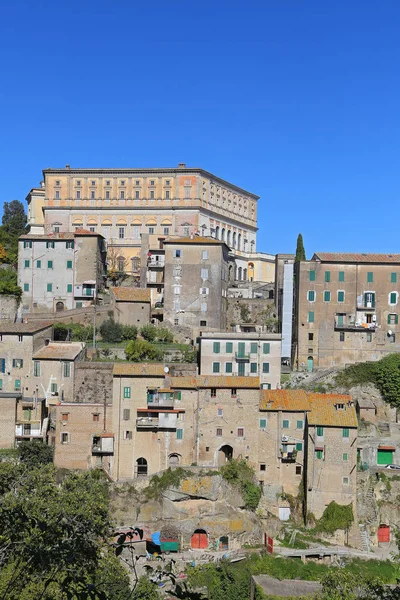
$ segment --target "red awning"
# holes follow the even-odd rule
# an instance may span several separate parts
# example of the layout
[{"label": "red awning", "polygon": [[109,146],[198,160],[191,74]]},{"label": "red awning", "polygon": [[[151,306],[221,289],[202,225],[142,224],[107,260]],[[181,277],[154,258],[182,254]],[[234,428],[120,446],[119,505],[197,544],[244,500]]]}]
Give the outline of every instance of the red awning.
[{"label": "red awning", "polygon": [[393,453],[396,449],[396,447],[392,446],[386,446],[380,445],[378,448],[378,450],[382,450],[393,451]]}]

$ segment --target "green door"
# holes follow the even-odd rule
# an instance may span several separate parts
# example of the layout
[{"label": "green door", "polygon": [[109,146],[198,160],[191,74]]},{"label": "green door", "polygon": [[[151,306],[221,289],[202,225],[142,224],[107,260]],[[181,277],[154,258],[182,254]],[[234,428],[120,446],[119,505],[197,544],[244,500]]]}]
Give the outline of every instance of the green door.
[{"label": "green door", "polygon": [[337,326],[339,327],[343,327],[344,323],[344,315],[342,314],[338,314],[337,317]]},{"label": "green door", "polygon": [[312,372],[313,370],[313,357],[311,356],[308,357],[307,366],[308,372]]},{"label": "green door", "polygon": [[393,462],[393,451],[391,450],[382,450],[378,449],[377,458],[377,464],[379,465],[383,465],[392,464]]},{"label": "green door", "polygon": [[245,363],[241,362],[243,363],[238,363],[238,375],[240,376],[244,376],[245,374]]},{"label": "green door", "polygon": [[238,343],[238,358],[244,358],[245,356],[245,343]]}]

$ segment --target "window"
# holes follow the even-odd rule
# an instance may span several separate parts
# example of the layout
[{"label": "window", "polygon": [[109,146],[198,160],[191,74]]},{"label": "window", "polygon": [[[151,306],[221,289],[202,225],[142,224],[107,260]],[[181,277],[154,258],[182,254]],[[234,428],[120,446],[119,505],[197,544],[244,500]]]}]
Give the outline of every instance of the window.
[{"label": "window", "polygon": [[301,475],[302,473],[302,469],[301,465],[296,465],[295,470],[296,475]]},{"label": "window", "polygon": [[71,363],[69,362],[64,362],[63,365],[63,376],[66,377],[70,377],[71,375]]},{"label": "window", "polygon": [[24,241],[24,249],[28,248],[32,248],[32,241]]},{"label": "window", "polygon": [[315,453],[316,458],[319,459],[323,459],[323,451],[321,450],[316,450]]},{"label": "window", "polygon": [[323,427],[319,426],[317,426],[316,431],[316,435],[319,437],[323,437],[324,433],[324,431]]},{"label": "window", "polygon": [[218,437],[222,437],[223,432],[222,428],[217,428],[216,431],[216,436]]},{"label": "window", "polygon": [[66,249],[74,249],[74,241],[67,241],[66,244]]},{"label": "window", "polygon": [[215,398],[217,394],[216,392],[216,388],[211,388],[210,392],[211,398]]},{"label": "window", "polygon": [[29,268],[30,266],[30,260],[25,260],[24,263],[24,268]]},{"label": "window", "polygon": [[367,272],[367,281],[368,283],[372,283],[373,281],[373,272]]},{"label": "window", "polygon": [[77,301],[75,307],[78,308],[82,308],[83,304],[82,301]]},{"label": "window", "polygon": [[350,478],[348,477],[343,477],[342,480],[342,484],[345,485],[349,485],[350,482]]},{"label": "window", "polygon": [[372,342],[372,333],[368,332],[366,337],[366,341],[368,342]]},{"label": "window", "polygon": [[125,237],[125,227],[123,226],[118,228],[118,235],[119,239],[124,239]]},{"label": "window", "polygon": [[392,304],[396,304],[397,302],[397,293],[395,292],[391,292],[390,294],[390,298],[389,303]]},{"label": "window", "polygon": [[130,409],[123,409],[123,420],[130,420]]},{"label": "window", "polygon": [[53,269],[53,261],[51,260],[47,262],[47,268],[49,269]]},{"label": "window", "polygon": [[120,183],[121,186],[125,186],[125,180],[121,180]]},{"label": "window", "polygon": [[155,194],[154,190],[151,190],[150,193],[150,199],[154,199],[155,198]]},{"label": "window", "polygon": [[392,313],[393,314],[388,314],[388,318],[387,320],[388,324],[398,324],[398,314]]},{"label": "window", "polygon": [[135,191],[135,199],[139,199],[140,197],[140,193],[139,191]]},{"label": "window", "polygon": [[223,415],[223,410],[222,408],[218,408],[217,411],[217,415],[220,417],[224,416]]},{"label": "window", "polygon": [[260,464],[260,471],[266,471],[266,464]]},{"label": "window", "polygon": [[331,300],[331,292],[329,291],[324,291],[324,302],[330,302]]},{"label": "window", "polygon": [[125,431],[124,434],[124,439],[127,440],[132,440],[132,431]]},{"label": "window", "polygon": [[52,283],[47,283],[47,292],[52,292]]},{"label": "window", "polygon": [[166,180],[165,183],[166,186],[170,186],[170,180]]},{"label": "window", "polygon": [[266,429],[267,425],[267,420],[265,419],[260,419],[259,423],[260,429]]},{"label": "window", "polygon": [[220,363],[218,362],[213,362],[213,373],[219,373],[220,371]]},{"label": "window", "polygon": [[269,354],[270,352],[270,343],[264,343],[263,346],[263,353],[265,354]]},{"label": "window", "polygon": [[213,345],[213,353],[220,353],[220,342],[214,342]]},{"label": "window", "polygon": [[90,193],[90,197],[91,199],[95,199],[95,191],[91,191]]},{"label": "window", "polygon": [[201,278],[204,279],[208,279],[208,269],[206,268],[202,268],[201,271]]},{"label": "window", "polygon": [[181,255],[181,250],[179,249],[175,249],[173,253],[173,257],[176,258],[181,258],[182,254]]},{"label": "window", "polygon": [[265,373],[269,373],[269,368],[270,366],[268,362],[264,362],[262,365],[262,371],[265,375]]},{"label": "window", "polygon": [[100,417],[99,413],[94,413],[93,412],[92,417],[93,422],[99,422],[99,417]]},{"label": "window", "polygon": [[253,363],[255,362],[251,363],[250,364],[250,371],[252,374],[256,374],[257,372],[257,367],[258,367],[257,363]]},{"label": "window", "polygon": [[67,421],[69,420],[69,413],[62,413],[61,416],[61,420],[66,422]]},{"label": "window", "polygon": [[24,288],[24,292],[28,292],[29,290],[29,285],[28,283],[24,283],[23,290]]},{"label": "window", "polygon": [[303,449],[303,444],[301,442],[297,442],[296,445],[296,450],[298,451],[302,451]]},{"label": "window", "polygon": [[72,293],[72,284],[67,284],[67,293]]},{"label": "window", "polygon": [[296,427],[296,429],[302,430],[304,428],[304,424],[303,420],[297,420]]},{"label": "window", "polygon": [[388,340],[389,338],[389,343],[395,343],[396,339],[396,337],[394,333],[393,333],[389,336]]},{"label": "window", "polygon": [[81,180],[77,180],[76,182],[76,186],[80,186],[81,184]]},{"label": "window", "polygon": [[155,180],[150,180],[150,186],[154,186],[155,184]]},{"label": "window", "polygon": [[51,393],[53,394],[57,394],[58,390],[58,384],[56,383],[51,383]]},{"label": "window", "polygon": [[201,312],[207,312],[207,304],[206,302],[202,302],[200,308],[201,308]]},{"label": "window", "polygon": [[257,343],[251,343],[250,346],[250,353],[253,354],[257,354],[258,348]]},{"label": "window", "polygon": [[282,428],[284,429],[288,429],[289,427],[289,420],[285,419],[282,422]]},{"label": "window", "polygon": [[37,260],[36,262],[36,266],[38,269],[41,268],[41,260]]},{"label": "window", "polygon": [[13,368],[22,368],[23,366],[23,359],[13,359],[12,364]]},{"label": "window", "polygon": [[225,352],[228,353],[228,354],[233,352],[233,343],[231,342],[227,342],[225,348]]},{"label": "window", "polygon": [[325,282],[330,282],[331,279],[330,274],[331,276],[330,271],[325,271]]},{"label": "window", "polygon": [[344,302],[345,292],[343,291],[338,291],[337,294],[337,298],[338,302]]},{"label": "window", "polygon": [[170,228],[168,227],[163,227],[163,235],[169,235],[170,231]]},{"label": "window", "polygon": [[314,312],[310,311],[308,314],[308,322],[310,323],[314,323]]},{"label": "window", "polygon": [[131,398],[131,387],[124,387],[124,391],[123,396],[125,398]]},{"label": "window", "polygon": [[225,365],[225,372],[228,374],[232,374],[233,370],[233,366],[231,362],[227,362]]},{"label": "window", "polygon": [[80,190],[77,190],[76,193],[76,199],[80,199],[81,198],[81,194]]},{"label": "window", "polygon": [[177,429],[176,432],[176,439],[181,440],[183,439],[183,429]]},{"label": "window", "polygon": [[342,431],[342,437],[345,438],[349,438],[349,428],[343,428]]},{"label": "window", "polygon": [[345,272],[343,271],[339,271],[338,274],[338,281],[340,282],[344,282],[345,280]]},{"label": "window", "polygon": [[203,250],[202,253],[202,260],[207,260],[208,258],[208,252],[207,250]]},{"label": "window", "polygon": [[[180,319],[176,318],[174,320],[174,325],[179,325],[179,320]],[[201,323],[200,324],[201,326]]]},{"label": "window", "polygon": [[231,398],[236,398],[237,396],[237,389],[235,388],[231,388]]},{"label": "window", "polygon": [[393,272],[391,274],[391,283],[396,283],[397,281],[397,273]]},{"label": "window", "polygon": [[39,361],[34,361],[34,376],[36,377],[40,377],[41,374],[40,363]]},{"label": "window", "polygon": [[237,428],[237,437],[244,437],[244,428]]},{"label": "window", "polygon": [[6,371],[6,369],[5,358],[1,358],[0,361],[0,372],[5,373]]},{"label": "window", "polygon": [[205,327],[207,326],[207,322],[204,320],[200,320],[200,327]]},{"label": "window", "polygon": [[73,261],[69,260],[67,262],[67,269],[72,269],[72,262]]},{"label": "window", "polygon": [[348,455],[349,454],[345,453],[343,455],[343,461],[348,461]]},{"label": "window", "polygon": [[309,333],[308,335],[308,339],[309,341],[313,341],[314,337],[314,333]]},{"label": "window", "polygon": [[61,444],[65,444],[70,442],[70,434],[66,432],[61,432],[60,435],[60,440]]},{"label": "window", "polygon": [[315,292],[311,290],[309,291],[308,292],[308,301],[310,302],[314,302],[315,300]]},{"label": "window", "polygon": [[345,332],[341,331],[340,333],[339,331],[339,340],[340,342],[344,342],[345,340]]},{"label": "window", "polygon": [[310,270],[309,273],[309,281],[315,281],[315,270]]},{"label": "window", "polygon": [[170,192],[171,191],[167,190],[165,192],[165,199],[170,199]]},{"label": "window", "polygon": [[105,193],[105,199],[110,199],[110,191],[107,190]]},{"label": "window", "polygon": [[21,389],[21,381],[20,379],[16,379],[15,382],[15,390],[18,391]]},{"label": "window", "polygon": [[18,337],[18,342],[22,342],[23,340],[23,335],[19,334]]}]

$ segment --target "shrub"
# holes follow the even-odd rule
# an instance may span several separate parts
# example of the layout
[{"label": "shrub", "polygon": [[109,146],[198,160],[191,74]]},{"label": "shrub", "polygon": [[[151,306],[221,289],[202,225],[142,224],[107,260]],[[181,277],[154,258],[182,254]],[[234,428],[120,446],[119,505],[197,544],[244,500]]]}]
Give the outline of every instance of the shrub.
[{"label": "shrub", "polygon": [[333,501],[326,507],[321,518],[316,524],[315,531],[320,532],[333,533],[339,529],[345,530],[350,527],[354,520],[352,504],[346,505],[340,505]]},{"label": "shrub", "polygon": [[261,490],[258,485],[255,484],[255,477],[254,470],[248,465],[246,461],[242,459],[240,460],[232,459],[227,464],[222,467],[220,471],[223,478],[234,486],[238,487],[243,497],[245,503],[245,507],[254,511],[258,506],[261,496]]},{"label": "shrub", "polygon": [[8,295],[16,297],[18,299],[20,299],[22,294],[22,290],[20,286],[18,286],[17,279],[17,272],[10,268],[2,268],[0,271],[0,295]]},{"label": "shrub", "polygon": [[18,446],[17,451],[20,461],[30,468],[38,467],[45,464],[52,463],[53,459],[53,448],[45,444],[40,440],[31,440],[33,441],[23,440]]},{"label": "shrub", "polygon": [[156,347],[147,341],[137,339],[139,340],[133,340],[128,343],[125,350],[125,354],[128,361],[139,362],[146,360],[156,361],[157,360],[162,360],[163,356],[163,353],[159,351]]},{"label": "shrub", "polygon": [[156,337],[159,342],[166,343],[171,343],[174,341],[174,337],[172,332],[169,329],[165,328],[157,328],[156,333]]},{"label": "shrub", "polygon": [[136,340],[137,338],[138,330],[136,326],[132,326],[126,325],[124,327],[123,325],[122,339],[125,340]]},{"label": "shrub", "polygon": [[152,325],[148,324],[148,325],[143,326],[140,331],[141,334],[144,339],[149,342],[154,342],[156,338],[156,327]]},{"label": "shrub", "polygon": [[123,326],[111,319],[106,320],[108,321],[104,321],[100,327],[100,333],[104,342],[113,343],[117,343],[121,342],[123,335]]}]

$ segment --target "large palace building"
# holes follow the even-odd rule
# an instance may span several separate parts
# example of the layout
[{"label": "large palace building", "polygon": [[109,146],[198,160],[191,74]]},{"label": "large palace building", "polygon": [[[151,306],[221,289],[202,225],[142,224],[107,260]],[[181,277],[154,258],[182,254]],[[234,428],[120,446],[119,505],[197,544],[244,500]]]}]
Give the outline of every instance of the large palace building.
[{"label": "large palace building", "polygon": [[181,162],[176,168],[114,169],[75,169],[67,165],[62,169],[44,169],[41,187],[32,189],[27,196],[30,234],[43,234],[71,232],[81,228],[104,235],[110,253],[114,255],[128,274],[137,272],[140,259],[141,239],[144,234],[148,234],[149,247],[159,247],[159,239],[171,236],[188,237],[195,235],[215,238],[225,242],[235,257],[237,272],[241,274],[240,279],[259,281],[270,281],[269,272],[272,267],[272,256],[256,254],[257,210],[257,196],[199,168],[189,168]]}]

